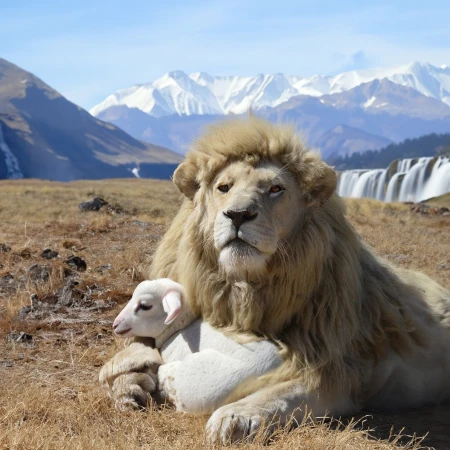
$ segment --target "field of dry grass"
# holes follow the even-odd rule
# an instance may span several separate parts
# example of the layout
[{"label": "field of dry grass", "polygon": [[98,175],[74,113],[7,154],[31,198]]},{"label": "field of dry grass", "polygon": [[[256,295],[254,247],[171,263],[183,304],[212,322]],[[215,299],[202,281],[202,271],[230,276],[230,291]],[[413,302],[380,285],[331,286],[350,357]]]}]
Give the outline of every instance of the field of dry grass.
[{"label": "field of dry grass", "polygon": [[[156,245],[177,209],[180,197],[170,182],[142,180],[83,181],[65,184],[25,180],[21,181],[0,181],[0,449],[196,449],[205,447],[203,431],[207,418],[182,415],[169,408],[152,408],[147,412],[118,412],[97,384],[97,375],[101,365],[121,347],[122,342],[112,335],[112,320],[127,300],[138,282],[144,279]],[[412,215],[407,206],[382,204],[374,201],[348,200],[348,214],[357,231],[383,256],[395,264],[423,271],[450,288],[450,217]],[[361,419],[360,423],[307,423],[290,432],[280,432],[268,446],[272,449],[385,449],[414,448],[407,437],[401,440],[389,436],[403,430],[406,436],[429,434],[421,445],[450,449],[450,408],[430,408],[401,415],[375,415]],[[98,212],[81,213],[77,203],[100,195],[113,205]],[[88,270],[80,271],[66,262],[70,256],[78,256],[86,262]],[[46,260],[41,254],[47,248],[58,252],[58,257]],[[243,449],[263,448],[262,444],[239,446]],[[35,295],[32,308],[30,297]]]}]

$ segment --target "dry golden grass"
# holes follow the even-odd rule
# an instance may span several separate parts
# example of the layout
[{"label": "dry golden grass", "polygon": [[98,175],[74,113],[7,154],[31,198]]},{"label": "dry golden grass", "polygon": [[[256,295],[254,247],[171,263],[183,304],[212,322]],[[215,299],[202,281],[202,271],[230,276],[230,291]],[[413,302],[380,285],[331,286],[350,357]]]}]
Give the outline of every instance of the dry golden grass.
[{"label": "dry golden grass", "polygon": [[[207,418],[182,415],[169,408],[152,408],[147,412],[118,412],[98,386],[97,376],[101,366],[123,343],[112,335],[111,322],[128,299],[136,284],[143,279],[157,244],[179,204],[179,195],[170,182],[142,180],[83,181],[65,184],[26,180],[24,181],[0,181],[0,449],[194,449],[206,447],[203,431]],[[348,215],[358,232],[382,255],[395,264],[421,270],[450,288],[450,218],[414,216],[404,205],[388,205],[373,201],[352,200],[348,202]],[[450,448],[449,408],[430,408],[401,415],[376,415],[361,422],[303,424],[289,433],[280,430],[267,448],[261,443],[239,446],[243,449],[380,449],[418,448],[419,442],[409,443],[410,438],[399,439],[392,436],[403,428],[406,436],[430,434],[421,445]],[[87,261],[87,271],[78,273],[74,304],[69,307],[56,305],[60,290],[67,282],[68,265],[64,262],[72,254]],[[124,211],[120,214],[106,212],[80,213],[78,203],[94,196],[101,196]],[[41,313],[20,319],[17,315],[21,308],[29,305],[32,293],[47,307]],[[7,341],[7,334],[22,331],[33,335],[31,343]],[[49,278],[38,281],[27,270],[34,264],[45,266]],[[60,257],[48,261],[40,256],[45,247],[59,252]],[[1,242],[12,248],[9,252],[1,252]]]},{"label": "dry golden grass", "polygon": [[446,207],[450,208],[450,192],[439,197],[430,199],[431,200],[426,201],[426,203],[428,203],[432,205],[436,205],[442,207]]}]

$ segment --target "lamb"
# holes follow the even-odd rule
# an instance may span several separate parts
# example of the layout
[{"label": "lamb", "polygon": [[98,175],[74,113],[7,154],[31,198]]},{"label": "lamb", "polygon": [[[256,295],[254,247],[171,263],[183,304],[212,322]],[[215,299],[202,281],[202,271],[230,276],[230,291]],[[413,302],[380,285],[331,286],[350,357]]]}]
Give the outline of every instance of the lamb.
[{"label": "lamb", "polygon": [[195,319],[184,300],[186,296],[185,291],[182,285],[168,278],[141,282],[136,288],[131,299],[116,318],[113,324],[114,332],[123,337],[131,337],[135,336],[155,338],[156,346],[160,349],[167,339],[177,331],[192,323]]},{"label": "lamb", "polygon": [[263,340],[240,343],[195,317],[188,307],[184,287],[170,279],[159,279],[140,283],[135,290],[130,301],[116,318],[113,325],[115,333],[123,337],[137,336],[154,338],[164,363],[158,370],[158,384],[161,395],[175,405],[178,410],[193,414],[204,414],[211,413],[227,402],[238,387],[281,366],[282,361],[279,348],[267,340]]}]

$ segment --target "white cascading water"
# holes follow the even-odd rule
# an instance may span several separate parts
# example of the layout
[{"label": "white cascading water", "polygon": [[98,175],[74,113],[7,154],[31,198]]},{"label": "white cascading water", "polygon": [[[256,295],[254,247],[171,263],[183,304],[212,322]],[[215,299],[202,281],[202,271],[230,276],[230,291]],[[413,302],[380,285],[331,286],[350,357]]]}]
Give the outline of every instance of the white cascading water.
[{"label": "white cascading water", "polygon": [[360,170],[351,170],[342,172],[339,178],[337,191],[340,196],[358,198],[365,197],[372,198],[388,202],[399,201],[411,201],[415,202],[422,201],[450,192],[450,157],[442,156],[438,157],[427,157],[399,160],[395,171],[391,166],[386,169]]},{"label": "white cascading water", "polygon": [[6,143],[3,136],[2,127],[0,123],[0,154],[3,154],[7,172],[7,179],[20,179],[24,177],[20,169],[19,162]]}]

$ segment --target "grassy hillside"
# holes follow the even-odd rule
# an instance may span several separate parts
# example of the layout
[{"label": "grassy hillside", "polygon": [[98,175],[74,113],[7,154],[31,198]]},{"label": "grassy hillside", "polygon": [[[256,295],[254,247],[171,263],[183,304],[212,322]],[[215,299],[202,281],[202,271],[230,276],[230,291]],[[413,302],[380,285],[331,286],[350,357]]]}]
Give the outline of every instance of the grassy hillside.
[{"label": "grassy hillside", "polygon": [[[203,432],[207,417],[193,417],[177,413],[169,408],[151,408],[146,412],[119,412],[98,385],[97,378],[101,365],[123,346],[123,342],[112,334],[112,321],[129,298],[136,284],[145,278],[154,250],[179,205],[179,195],[170,181],[125,180],[83,181],[64,184],[30,180],[0,181],[0,448],[9,449],[162,449],[205,449]],[[424,217],[410,214],[406,205],[384,204],[370,200],[348,200],[348,215],[356,230],[384,257],[394,264],[423,271],[450,288],[450,219],[436,216]],[[430,433],[422,444],[444,449],[450,440],[450,408],[440,407],[394,415],[359,416],[359,423],[308,423],[289,433],[281,431],[268,448],[259,443],[238,447],[242,449],[372,449],[383,450],[415,447],[407,444],[415,433],[420,436]],[[100,195],[113,205],[98,212],[82,213],[77,209],[78,202]],[[81,257],[87,263],[87,270],[79,273],[65,262],[72,255]],[[46,248],[58,251],[59,257],[49,260],[40,256]],[[40,303],[30,309],[30,297],[34,293]],[[30,340],[20,340],[19,331],[31,335]],[[403,429],[404,439],[400,440],[391,437]]]}]

